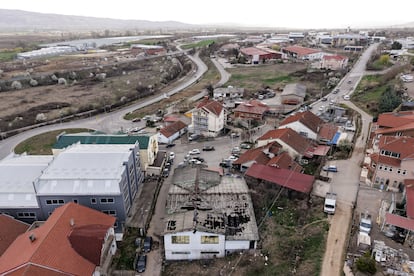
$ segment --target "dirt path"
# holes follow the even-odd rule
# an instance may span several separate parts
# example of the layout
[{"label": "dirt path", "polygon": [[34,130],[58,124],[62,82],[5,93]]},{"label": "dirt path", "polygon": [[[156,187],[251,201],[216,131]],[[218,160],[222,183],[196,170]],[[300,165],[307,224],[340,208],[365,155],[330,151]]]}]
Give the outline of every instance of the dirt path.
[{"label": "dirt path", "polygon": [[327,240],[327,243],[322,267],[321,276],[330,276],[341,275],[343,264],[343,258],[346,247],[347,238],[349,230],[351,218],[352,218],[352,208],[350,205],[339,202],[337,202],[337,206],[335,214],[331,217],[330,224],[330,228]]}]

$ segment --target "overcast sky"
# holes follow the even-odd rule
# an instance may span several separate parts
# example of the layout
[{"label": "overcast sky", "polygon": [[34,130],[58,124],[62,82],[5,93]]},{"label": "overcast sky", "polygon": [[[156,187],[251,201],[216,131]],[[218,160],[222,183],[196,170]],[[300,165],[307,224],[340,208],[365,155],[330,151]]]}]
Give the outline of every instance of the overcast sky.
[{"label": "overcast sky", "polygon": [[119,0],[113,1],[91,0],[1,0],[0,9],[15,9],[38,12],[111,18],[120,19],[132,19],[158,21],[166,21],[171,20],[194,24],[232,23],[244,26],[280,27],[297,28],[332,28],[386,26],[410,22],[414,22],[414,0],[396,0],[392,1],[378,0],[297,0],[286,1],[268,0],[260,1],[228,0],[157,0],[153,1],[143,0]]}]

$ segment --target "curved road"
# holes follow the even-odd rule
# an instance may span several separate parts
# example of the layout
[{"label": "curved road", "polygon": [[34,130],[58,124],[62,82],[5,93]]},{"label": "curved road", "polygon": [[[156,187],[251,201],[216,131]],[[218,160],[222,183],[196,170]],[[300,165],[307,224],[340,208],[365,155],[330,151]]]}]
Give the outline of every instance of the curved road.
[{"label": "curved road", "polygon": [[108,133],[124,130],[133,126],[137,126],[137,124],[124,119],[123,116],[127,113],[154,103],[159,101],[166,97],[177,93],[196,82],[208,69],[205,63],[197,55],[193,56],[187,55],[197,66],[197,71],[191,78],[185,77],[179,80],[177,86],[168,92],[161,95],[157,95],[126,107],[112,112],[97,115],[89,118],[63,123],[45,126],[29,130],[7,138],[0,141],[0,159],[2,159],[11,153],[16,146],[21,142],[31,137],[45,132],[62,129],[71,128],[87,128],[94,129]]}]

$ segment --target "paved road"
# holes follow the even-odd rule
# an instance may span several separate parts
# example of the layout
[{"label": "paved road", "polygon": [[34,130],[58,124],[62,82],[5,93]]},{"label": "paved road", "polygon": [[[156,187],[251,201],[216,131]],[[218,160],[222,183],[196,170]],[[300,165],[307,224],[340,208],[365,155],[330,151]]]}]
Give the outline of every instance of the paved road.
[{"label": "paved road", "polygon": [[[359,82],[364,75],[369,74],[365,69],[368,61],[373,52],[376,50],[379,44],[375,42],[375,44],[370,45],[360,57],[353,67],[351,71],[338,83],[334,90],[338,89],[339,91],[337,94],[331,93],[325,96],[330,100],[332,100],[336,103],[346,102],[350,102],[343,99],[343,95],[350,95],[353,93]],[[312,112],[317,113],[321,111],[319,109],[322,105],[326,109],[329,104],[329,101],[324,101],[319,100],[312,104],[311,103],[312,108]]]},{"label": "paved road", "polygon": [[[362,122],[362,128],[361,133],[355,143],[353,153],[351,159],[345,160],[335,161],[338,168],[338,173],[329,173],[332,180],[330,190],[338,194],[338,211],[331,219],[330,228],[327,240],[327,244],[323,262],[321,276],[342,275],[343,264],[342,260],[347,246],[347,239],[351,223],[352,215],[357,198],[359,186],[359,180],[361,169],[360,164],[364,157],[364,151],[367,137],[372,116],[371,116],[357,107],[351,101],[346,101],[347,105],[361,114]],[[365,65],[371,54],[379,44],[373,44],[365,51],[348,75],[344,78],[338,86],[341,91],[340,95],[347,93],[351,95],[362,77],[365,73]],[[352,85],[351,91],[344,91],[344,85]],[[344,102],[341,96],[339,101]],[[347,83],[351,79],[351,84]],[[347,90],[350,86],[345,86]]]},{"label": "paved road", "polygon": [[99,130],[108,133],[124,130],[133,126],[137,126],[137,124],[123,119],[123,116],[127,113],[159,101],[166,97],[177,93],[196,82],[207,70],[207,67],[201,59],[197,55],[193,56],[187,56],[196,64],[197,69],[194,75],[190,77],[185,77],[179,80],[174,88],[165,94],[155,96],[148,98],[126,107],[112,112],[97,115],[89,118],[58,124],[41,127],[23,132],[19,134],[0,141],[0,159],[2,159],[12,152],[16,145],[25,140],[33,136],[46,132],[60,129],[73,128],[87,128]]}]

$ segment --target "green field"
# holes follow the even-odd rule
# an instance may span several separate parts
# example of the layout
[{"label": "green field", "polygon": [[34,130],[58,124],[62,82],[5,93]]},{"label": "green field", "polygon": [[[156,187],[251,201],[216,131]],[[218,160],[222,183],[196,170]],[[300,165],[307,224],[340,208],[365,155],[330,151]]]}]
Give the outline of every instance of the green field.
[{"label": "green field", "polygon": [[231,77],[229,81],[226,85],[231,85],[237,87],[243,87],[247,89],[259,89],[265,86],[270,86],[268,87],[275,88],[280,87],[285,85],[299,80],[299,78],[291,74],[295,72],[304,69],[303,65],[299,64],[295,65],[291,64],[275,64],[273,65],[247,66],[232,68],[227,70],[231,73]]},{"label": "green field", "polygon": [[0,52],[0,62],[4,62],[13,60],[16,56],[16,54],[19,52],[15,51],[2,51],[4,52]]},{"label": "green field", "polygon": [[74,129],[64,129],[43,133],[32,137],[22,142],[15,147],[14,152],[17,154],[21,154],[25,152],[29,155],[51,155],[53,146],[56,142],[56,138],[61,132],[71,133],[88,132],[92,130],[80,128],[76,128]]}]

